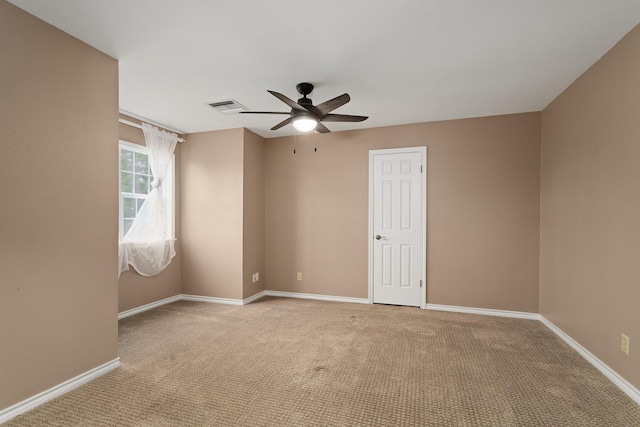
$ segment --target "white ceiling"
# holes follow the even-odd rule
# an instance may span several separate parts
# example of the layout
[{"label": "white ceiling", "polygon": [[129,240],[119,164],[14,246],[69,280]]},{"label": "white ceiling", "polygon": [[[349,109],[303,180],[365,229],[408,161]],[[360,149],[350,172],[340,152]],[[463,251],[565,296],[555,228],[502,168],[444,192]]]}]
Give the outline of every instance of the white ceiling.
[{"label": "white ceiling", "polygon": [[311,97],[315,105],[348,91],[352,101],[333,112],[371,116],[365,123],[327,123],[333,131],[430,121],[541,110],[640,22],[640,0],[366,0],[232,0],[222,1],[200,0],[8,0],[18,6],[119,60],[121,109],[185,133],[240,127],[246,127],[267,138],[293,134],[292,125],[273,132],[268,129],[284,117],[263,115],[220,114],[206,104],[232,98],[253,110],[288,111],[287,107],[265,90],[272,89],[297,100],[296,83],[307,81],[317,86]]}]

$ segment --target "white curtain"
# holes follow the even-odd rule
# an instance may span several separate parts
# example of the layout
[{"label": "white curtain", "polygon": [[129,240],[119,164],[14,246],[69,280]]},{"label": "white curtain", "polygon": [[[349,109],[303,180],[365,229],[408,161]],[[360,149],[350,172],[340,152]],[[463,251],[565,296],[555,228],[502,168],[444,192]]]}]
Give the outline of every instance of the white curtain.
[{"label": "white curtain", "polygon": [[124,271],[129,269],[130,264],[138,273],[144,276],[155,276],[168,266],[175,254],[175,243],[173,238],[167,234],[167,202],[162,187],[169,168],[178,139],[176,134],[163,131],[153,126],[143,123],[142,126],[147,146],[149,150],[149,164],[154,179],[149,193],[130,228],[123,238],[119,245],[119,275]]}]

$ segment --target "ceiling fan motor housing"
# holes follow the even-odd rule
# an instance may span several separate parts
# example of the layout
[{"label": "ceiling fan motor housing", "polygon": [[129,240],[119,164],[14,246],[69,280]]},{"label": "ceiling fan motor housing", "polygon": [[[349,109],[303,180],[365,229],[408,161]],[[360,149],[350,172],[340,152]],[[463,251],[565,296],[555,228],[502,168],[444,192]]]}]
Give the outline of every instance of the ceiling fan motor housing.
[{"label": "ceiling fan motor housing", "polygon": [[296,87],[297,91],[305,97],[312,92],[314,87],[313,84],[304,82],[296,85]]}]

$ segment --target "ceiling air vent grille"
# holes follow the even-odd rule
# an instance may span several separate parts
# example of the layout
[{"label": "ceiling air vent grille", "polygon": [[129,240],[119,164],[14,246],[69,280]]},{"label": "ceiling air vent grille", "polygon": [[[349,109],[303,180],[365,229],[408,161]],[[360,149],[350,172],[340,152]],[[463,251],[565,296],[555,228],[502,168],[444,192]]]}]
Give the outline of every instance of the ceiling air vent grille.
[{"label": "ceiling air vent grille", "polygon": [[225,114],[236,113],[242,111],[249,110],[244,106],[231,98],[230,100],[226,100],[217,102],[209,103],[209,106],[218,111]]}]

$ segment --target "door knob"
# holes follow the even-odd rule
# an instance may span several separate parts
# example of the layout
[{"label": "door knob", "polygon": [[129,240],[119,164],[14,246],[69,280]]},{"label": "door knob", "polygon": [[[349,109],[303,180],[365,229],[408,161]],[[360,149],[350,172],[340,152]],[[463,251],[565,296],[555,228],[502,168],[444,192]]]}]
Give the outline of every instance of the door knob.
[{"label": "door knob", "polygon": [[376,240],[380,240],[384,238],[384,236],[378,235],[376,235],[375,238]]}]

